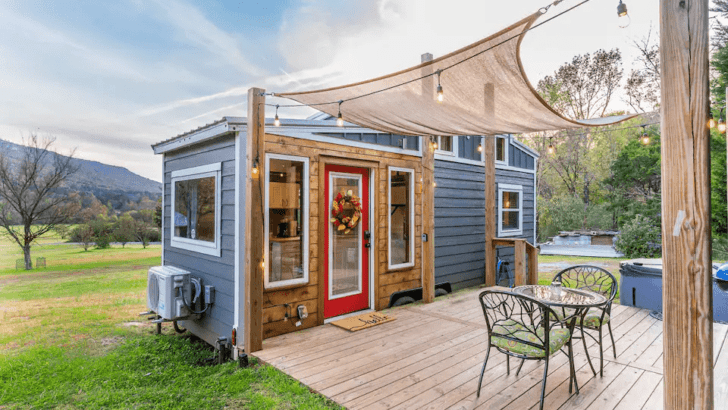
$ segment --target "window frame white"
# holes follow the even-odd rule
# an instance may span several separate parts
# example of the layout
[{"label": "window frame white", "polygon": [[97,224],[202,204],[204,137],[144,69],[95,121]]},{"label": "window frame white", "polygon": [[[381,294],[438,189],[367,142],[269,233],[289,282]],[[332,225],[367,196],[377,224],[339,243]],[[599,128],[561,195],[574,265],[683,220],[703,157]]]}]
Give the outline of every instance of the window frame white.
[{"label": "window frame white", "polygon": [[[309,281],[309,247],[310,237],[309,233],[310,217],[309,189],[310,181],[310,159],[306,157],[293,156],[280,154],[268,153],[265,156],[265,178],[264,182],[265,186],[264,213],[264,236],[265,240],[264,251],[264,261],[266,261],[264,269],[264,289],[272,289],[297,285],[307,284]],[[270,163],[271,159],[290,161],[302,162],[304,166],[302,181],[303,185],[301,189],[303,194],[301,220],[304,221],[301,241],[302,243],[302,254],[303,274],[302,278],[293,279],[270,282],[270,229],[269,222],[270,214]]]},{"label": "window frame white", "polygon": [[[494,139],[494,155],[496,164],[508,166],[509,158],[509,145],[510,145],[508,136],[500,136],[496,135]],[[504,160],[497,160],[497,148],[499,139],[504,140]]]},{"label": "window frame white", "polygon": [[[522,235],[523,231],[523,185],[498,184],[498,237],[513,236],[517,236]],[[517,211],[513,208],[503,209],[503,192],[511,192],[518,193],[518,209],[519,215],[518,219],[519,225],[518,229],[504,229],[503,224],[504,223],[503,212],[508,211],[510,212]]]},{"label": "window frame white", "polygon": [[[437,154],[455,157],[458,157],[458,139],[457,141],[458,136],[437,136],[437,148],[434,152]],[[442,145],[442,138],[447,138],[451,138],[451,143],[452,149],[451,151],[443,150],[441,149]]]},{"label": "window frame white", "polygon": [[[390,270],[414,267],[415,263],[415,248],[414,244],[415,240],[415,215],[414,211],[415,205],[414,191],[415,169],[389,166],[388,169],[387,181],[388,201],[388,206],[387,210],[388,216],[388,227],[387,231],[388,237],[388,252],[387,257],[388,269]],[[410,235],[409,248],[410,262],[393,265],[391,260],[392,250],[392,239],[391,208],[392,204],[391,181],[391,175],[393,171],[400,172],[405,172],[410,174],[409,199],[408,197],[410,213],[409,217]]]},{"label": "window frame white", "polygon": [[[191,251],[212,256],[221,257],[221,201],[222,197],[221,188],[221,176],[222,162],[178,170],[171,173],[171,198],[170,246],[172,247]],[[203,241],[198,239],[182,238],[175,236],[175,227],[174,218],[176,211],[176,183],[182,181],[197,179],[207,178],[210,177],[215,177],[215,238],[214,242]]]}]

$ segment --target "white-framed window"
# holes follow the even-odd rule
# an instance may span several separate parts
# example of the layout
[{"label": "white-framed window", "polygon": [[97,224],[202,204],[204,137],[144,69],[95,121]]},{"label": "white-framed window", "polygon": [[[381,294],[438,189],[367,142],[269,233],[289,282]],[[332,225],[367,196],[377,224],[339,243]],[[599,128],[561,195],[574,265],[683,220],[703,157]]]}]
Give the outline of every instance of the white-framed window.
[{"label": "white-framed window", "polygon": [[389,205],[388,220],[389,231],[388,242],[388,264],[389,270],[414,266],[414,183],[415,175],[413,169],[389,167],[388,174],[388,201]]},{"label": "white-framed window", "polygon": [[457,142],[456,137],[452,136],[437,136],[437,146],[436,153],[440,154],[445,155],[457,156],[458,152]]},{"label": "white-framed window", "polygon": [[214,256],[221,256],[221,228],[220,224],[221,216],[221,162],[207,165],[175,171],[171,173],[172,222],[170,226],[170,244],[174,247]]},{"label": "white-framed window", "polygon": [[508,148],[509,144],[508,143],[508,138],[503,136],[497,136],[494,138],[495,142],[495,160],[497,164],[508,165],[508,155],[509,157]]},{"label": "white-framed window", "polygon": [[264,282],[265,288],[272,288],[309,283],[309,158],[275,154],[266,154],[264,233],[266,240],[264,253],[265,269]]},{"label": "white-framed window", "polygon": [[512,236],[521,235],[523,231],[522,227],[523,213],[523,189],[521,185],[498,184],[498,205],[499,213],[498,236]]}]

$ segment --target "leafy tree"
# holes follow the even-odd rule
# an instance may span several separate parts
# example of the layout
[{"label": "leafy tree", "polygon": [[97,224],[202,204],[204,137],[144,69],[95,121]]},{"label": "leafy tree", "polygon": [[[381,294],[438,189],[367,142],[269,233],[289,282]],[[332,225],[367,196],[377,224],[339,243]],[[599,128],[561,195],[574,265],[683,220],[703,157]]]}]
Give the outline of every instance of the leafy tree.
[{"label": "leafy tree", "polygon": [[102,213],[95,218],[88,221],[87,224],[93,231],[92,239],[96,243],[96,247],[100,249],[105,249],[110,247],[111,238],[112,230],[112,226],[108,219]]},{"label": "leafy tree", "polygon": [[65,181],[79,169],[73,161],[74,151],[68,156],[59,155],[51,150],[55,138],[39,139],[36,134],[31,134],[22,150],[21,157],[15,161],[5,152],[0,152],[0,224],[6,232],[23,250],[26,271],[32,269],[31,246],[37,239],[55,227],[66,222],[70,215],[76,211],[65,195],[56,195],[55,190],[62,186]]},{"label": "leafy tree", "polygon": [[134,241],[136,237],[136,230],[135,221],[129,214],[125,214],[118,220],[113,231],[113,235],[116,241],[121,243],[124,248],[125,244],[129,242]]},{"label": "leafy tree", "polygon": [[61,224],[56,226],[52,229],[62,238],[60,239],[65,239],[69,236],[70,232],[70,230],[69,226],[64,224]]},{"label": "leafy tree", "polygon": [[86,224],[78,224],[74,229],[72,235],[72,240],[76,242],[80,243],[84,250],[87,251],[90,246],[93,242],[94,232],[93,228]]},{"label": "leafy tree", "polygon": [[142,244],[145,249],[157,232],[154,225],[153,218],[153,210],[143,210],[132,214],[132,218],[134,219],[135,237]]},{"label": "leafy tree", "polygon": [[162,227],[162,198],[160,197],[157,202],[155,210],[154,219],[154,223],[157,227],[159,229],[163,228]]},{"label": "leafy tree", "polygon": [[[716,48],[723,48],[728,42],[728,25],[724,25],[718,18],[712,18],[712,26],[713,32],[711,36],[712,38],[712,45]],[[728,0],[713,0],[713,7],[710,8],[710,12],[719,13],[723,19],[728,18]]]}]

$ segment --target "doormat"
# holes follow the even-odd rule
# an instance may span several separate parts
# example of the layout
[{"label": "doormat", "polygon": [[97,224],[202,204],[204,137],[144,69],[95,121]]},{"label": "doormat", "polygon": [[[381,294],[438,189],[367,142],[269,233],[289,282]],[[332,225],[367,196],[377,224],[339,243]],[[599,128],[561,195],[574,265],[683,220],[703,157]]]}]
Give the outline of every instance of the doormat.
[{"label": "doormat", "polygon": [[347,318],[332,322],[330,323],[339,327],[353,332],[359,330],[365,329],[380,324],[392,321],[396,319],[396,317],[378,312],[372,312],[363,314]]}]

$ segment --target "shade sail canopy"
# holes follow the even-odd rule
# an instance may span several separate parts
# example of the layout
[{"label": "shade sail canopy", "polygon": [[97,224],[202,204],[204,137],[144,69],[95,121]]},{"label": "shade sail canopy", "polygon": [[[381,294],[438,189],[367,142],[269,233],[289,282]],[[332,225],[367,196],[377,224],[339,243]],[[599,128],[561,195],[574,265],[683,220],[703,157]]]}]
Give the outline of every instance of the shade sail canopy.
[{"label": "shade sail canopy", "polygon": [[[339,101],[343,101],[341,111],[344,120],[361,126],[386,132],[407,135],[487,135],[505,133],[521,133],[609,125],[625,120],[631,116],[608,117],[589,120],[571,120],[557,113],[539,96],[526,77],[520,58],[520,45],[526,32],[542,13],[538,12],[493,35],[445,56],[396,73],[355,84],[313,91],[276,94],[315,108],[336,117],[339,111]],[[445,97],[441,103],[437,101],[438,76]]]}]

